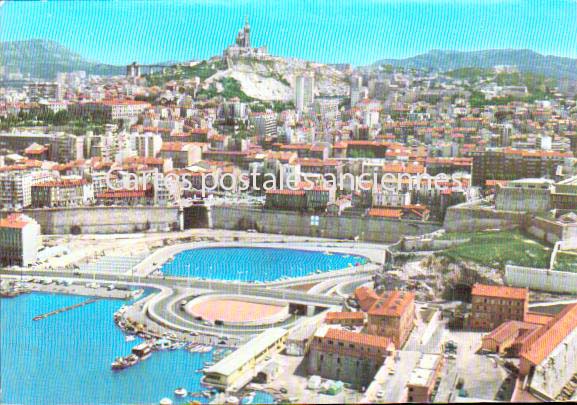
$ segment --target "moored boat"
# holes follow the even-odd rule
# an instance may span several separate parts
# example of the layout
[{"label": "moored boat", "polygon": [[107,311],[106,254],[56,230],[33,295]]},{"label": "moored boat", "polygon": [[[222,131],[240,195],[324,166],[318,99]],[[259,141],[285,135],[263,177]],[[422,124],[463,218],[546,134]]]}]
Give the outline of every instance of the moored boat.
[{"label": "moored boat", "polygon": [[146,342],[145,342],[136,346],[132,349],[132,353],[136,355],[140,360],[144,360],[150,357],[151,353],[152,353],[150,344]]},{"label": "moored boat", "polygon": [[182,388],[177,388],[174,392],[175,395],[180,397],[184,397],[188,395],[188,391],[184,388],[180,387]]}]

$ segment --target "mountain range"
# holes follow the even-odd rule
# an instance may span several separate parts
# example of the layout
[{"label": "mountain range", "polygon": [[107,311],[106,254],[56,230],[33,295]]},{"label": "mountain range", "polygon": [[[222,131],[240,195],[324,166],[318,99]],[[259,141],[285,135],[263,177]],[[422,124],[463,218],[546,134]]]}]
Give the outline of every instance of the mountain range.
[{"label": "mountain range", "polygon": [[0,42],[0,66],[4,66],[8,72],[17,70],[24,74],[29,74],[33,77],[50,80],[55,78],[58,72],[67,72],[83,70],[90,74],[107,75],[115,75],[124,74],[126,70],[125,66],[116,66],[87,60],[56,42],[47,40],[28,40],[24,41]]},{"label": "mountain range", "polygon": [[497,65],[516,65],[521,72],[530,72],[557,78],[577,79],[577,59],[547,55],[543,55],[532,50],[502,49],[494,50],[472,51],[459,51],[432,50],[426,53],[403,59],[382,59],[373,64],[368,68],[373,68],[384,65],[391,65],[395,67],[425,69],[440,71],[448,71],[463,68],[490,68]]},{"label": "mountain range", "polygon": [[[465,52],[459,51],[434,50],[416,56],[403,59],[383,59],[363,68],[373,69],[383,65],[391,65],[396,67],[426,69],[445,71],[467,67],[488,68],[498,65],[516,65],[520,71],[536,73],[558,78],[577,79],[577,59],[539,54],[530,50],[503,49]],[[125,73],[125,66],[111,65],[87,60],[56,42],[47,40],[27,40],[23,41],[0,42],[0,64],[9,71],[16,69],[25,74],[44,79],[54,79],[57,72],[67,72],[77,70],[85,70],[88,74],[109,75],[121,75]]]}]

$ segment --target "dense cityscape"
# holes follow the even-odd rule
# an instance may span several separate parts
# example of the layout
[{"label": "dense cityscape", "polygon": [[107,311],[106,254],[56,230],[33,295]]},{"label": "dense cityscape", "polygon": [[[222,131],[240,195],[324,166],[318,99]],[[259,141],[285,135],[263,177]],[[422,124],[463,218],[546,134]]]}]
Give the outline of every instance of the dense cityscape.
[{"label": "dense cityscape", "polygon": [[[1,403],[258,403],[531,402],[577,400],[577,82],[577,77],[538,73],[510,63],[442,69],[381,63],[358,67],[276,56],[263,44],[255,44],[248,15],[221,54],[205,60],[148,64],[135,62],[98,74],[81,69],[30,73],[5,60],[0,67],[0,221]],[[66,369],[61,379],[102,379],[101,387],[82,387],[79,392],[58,392],[64,381],[36,381],[51,374],[51,366]],[[29,41],[14,45],[59,48],[59,44]]]}]

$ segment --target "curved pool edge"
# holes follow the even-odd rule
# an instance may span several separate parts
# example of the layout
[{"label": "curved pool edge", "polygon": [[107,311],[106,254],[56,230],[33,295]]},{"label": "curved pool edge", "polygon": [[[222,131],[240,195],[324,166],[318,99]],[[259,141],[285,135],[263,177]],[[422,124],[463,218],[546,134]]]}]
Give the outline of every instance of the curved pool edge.
[{"label": "curved pool edge", "polygon": [[[358,245],[352,246],[334,246],[334,242],[315,242],[316,244],[297,242],[282,242],[258,243],[233,241],[225,242],[189,242],[162,247],[151,254],[133,268],[125,273],[146,276],[157,270],[161,270],[168,262],[179,254],[187,251],[194,250],[217,248],[236,248],[281,249],[295,251],[323,253],[327,252],[344,256],[349,255],[364,259],[367,263],[322,272],[321,274],[310,274],[298,277],[293,277],[288,280],[279,280],[261,281],[257,284],[273,287],[279,287],[297,282],[301,283],[321,281],[323,279],[373,271],[378,268],[378,260],[365,254],[357,254]],[[227,280],[233,283],[252,285],[256,283],[236,280]],[[177,276],[167,274],[168,278]],[[219,279],[212,279],[216,281],[223,281]]]}]

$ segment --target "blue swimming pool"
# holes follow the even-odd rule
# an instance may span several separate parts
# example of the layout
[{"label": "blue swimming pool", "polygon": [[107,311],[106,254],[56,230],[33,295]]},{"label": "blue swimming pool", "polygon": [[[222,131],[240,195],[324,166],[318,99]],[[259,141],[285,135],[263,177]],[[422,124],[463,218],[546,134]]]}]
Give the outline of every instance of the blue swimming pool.
[{"label": "blue swimming pool", "polygon": [[328,254],[324,252],[278,248],[246,247],[220,247],[216,248],[202,248],[187,250],[175,255],[173,260],[164,264],[162,271],[168,275],[222,280],[257,281],[273,281],[285,277],[300,277],[312,274],[345,268],[366,263],[366,258],[336,253]]}]

